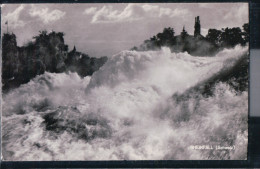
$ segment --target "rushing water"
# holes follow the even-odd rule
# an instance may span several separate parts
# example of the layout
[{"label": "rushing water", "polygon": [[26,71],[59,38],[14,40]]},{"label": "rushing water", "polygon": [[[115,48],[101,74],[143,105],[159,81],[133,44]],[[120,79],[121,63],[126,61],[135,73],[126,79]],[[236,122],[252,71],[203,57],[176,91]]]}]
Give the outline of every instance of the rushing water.
[{"label": "rushing water", "polygon": [[[171,53],[169,49],[165,48],[160,51],[137,52],[133,51],[124,51],[110,58],[105,65],[91,77],[80,78],[76,73],[64,74],[46,73],[33,79],[28,83],[3,95],[2,114],[2,154],[5,160],[184,160],[223,159],[242,160],[247,158],[248,126],[247,122],[248,114],[248,90],[239,92],[235,90],[226,82],[216,82],[211,88],[212,94],[206,96],[196,90],[191,90],[196,86],[201,85],[217,74],[221,74],[225,70],[231,68],[248,53],[248,48],[238,47],[231,49],[225,49],[213,57],[193,57],[186,53]],[[196,145],[207,145],[214,149],[196,149]],[[217,150],[216,146],[228,147],[232,146],[232,150]]]}]

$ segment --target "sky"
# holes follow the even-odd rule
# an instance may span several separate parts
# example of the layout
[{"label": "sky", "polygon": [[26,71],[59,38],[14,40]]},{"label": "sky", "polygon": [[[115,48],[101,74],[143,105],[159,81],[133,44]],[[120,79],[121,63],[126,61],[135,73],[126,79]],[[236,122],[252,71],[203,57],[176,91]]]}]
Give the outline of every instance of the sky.
[{"label": "sky", "polygon": [[129,3],[102,3],[97,4],[93,3],[55,4],[51,4],[5,4],[1,5],[1,26],[2,34],[7,32],[7,28],[6,21],[8,21],[8,31],[16,34],[18,46],[21,46],[26,44],[42,30],[61,32],[65,33],[64,40],[71,50],[75,44],[77,51],[86,53],[93,57],[110,56],[115,54],[123,50],[127,50],[135,46],[139,46],[145,40],[160,32],[166,27],[172,27],[175,31],[175,35],[179,35],[184,25],[186,30],[189,34],[193,35],[194,31],[195,16],[200,16],[201,28],[202,35],[206,35],[209,28],[214,28],[219,29],[229,27],[242,27],[243,23],[248,23],[248,3],[144,3]]}]

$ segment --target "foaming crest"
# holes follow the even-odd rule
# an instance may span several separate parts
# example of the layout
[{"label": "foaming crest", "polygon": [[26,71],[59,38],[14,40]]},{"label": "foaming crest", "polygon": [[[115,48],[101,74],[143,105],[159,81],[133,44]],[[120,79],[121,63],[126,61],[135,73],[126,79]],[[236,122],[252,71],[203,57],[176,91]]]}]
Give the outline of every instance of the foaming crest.
[{"label": "foaming crest", "polygon": [[[10,92],[3,96],[3,155],[5,160],[157,160],[166,159],[170,160],[179,159],[246,159],[247,143],[247,101],[248,95],[247,91],[237,93],[226,82],[216,82],[213,91],[213,96],[205,97],[199,92],[189,92],[196,85],[202,84],[210,78],[233,66],[249,49],[237,46],[233,49],[226,49],[220,52],[214,57],[193,57],[186,53],[171,53],[169,49],[165,48],[160,51],[137,52],[133,51],[124,51],[110,58],[107,63],[91,76],[81,79],[76,73],[60,74],[46,73],[33,79],[28,83]],[[195,150],[190,149],[190,145],[202,145],[200,144],[221,145],[226,146],[230,145],[241,146],[233,151]],[[184,98],[185,91],[189,93],[189,97]]]}]

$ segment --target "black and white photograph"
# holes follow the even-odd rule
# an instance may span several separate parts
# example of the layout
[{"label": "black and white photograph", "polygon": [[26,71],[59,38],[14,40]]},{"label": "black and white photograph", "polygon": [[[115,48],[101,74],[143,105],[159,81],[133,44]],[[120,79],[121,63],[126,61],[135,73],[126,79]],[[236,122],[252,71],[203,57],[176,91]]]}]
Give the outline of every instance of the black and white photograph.
[{"label": "black and white photograph", "polygon": [[3,161],[100,161],[123,160],[248,160],[248,120],[249,24],[249,10],[248,3],[61,3],[23,4],[1,4],[1,76],[2,91],[1,110],[1,157]]}]

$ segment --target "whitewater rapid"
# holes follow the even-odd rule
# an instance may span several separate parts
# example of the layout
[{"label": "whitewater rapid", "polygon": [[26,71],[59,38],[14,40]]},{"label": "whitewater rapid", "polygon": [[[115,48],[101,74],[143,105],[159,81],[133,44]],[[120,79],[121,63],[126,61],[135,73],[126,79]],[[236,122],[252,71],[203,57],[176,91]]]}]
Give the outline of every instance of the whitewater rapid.
[{"label": "whitewater rapid", "polygon": [[[247,158],[247,143],[248,91],[237,92],[225,82],[217,82],[214,86],[212,96],[204,96],[198,92],[189,92],[195,85],[202,84],[208,79],[235,65],[239,60],[247,54],[249,48],[237,46],[233,49],[225,49],[213,57],[194,57],[186,53],[171,53],[168,48],[164,48],[160,51],[148,51],[144,52],[130,51],[123,51],[113,56],[96,72],[90,77],[81,78],[75,73],[46,73],[33,79],[28,83],[3,95],[2,112],[2,153],[4,160],[148,160],[188,160],[221,159],[243,160]],[[195,145],[226,146],[234,146],[234,150],[200,150],[192,149]],[[175,95],[180,96],[188,91],[189,97],[180,101],[176,100]]]}]

